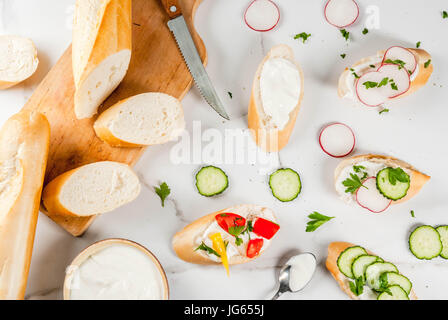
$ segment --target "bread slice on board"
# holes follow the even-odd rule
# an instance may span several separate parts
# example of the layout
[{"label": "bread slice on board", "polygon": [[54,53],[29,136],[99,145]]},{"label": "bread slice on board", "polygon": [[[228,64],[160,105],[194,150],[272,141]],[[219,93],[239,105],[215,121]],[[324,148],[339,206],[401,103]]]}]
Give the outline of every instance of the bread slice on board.
[{"label": "bread slice on board", "polygon": [[410,199],[415,196],[430,179],[431,177],[419,171],[415,168],[409,164],[403,161],[393,157],[373,154],[367,154],[363,155],[359,155],[348,158],[342,161],[336,168],[334,174],[334,181],[336,186],[338,178],[345,167],[356,165],[361,162],[366,161],[371,161],[384,164],[387,167],[400,167],[406,170],[410,173],[410,186],[407,193],[405,197],[397,201],[393,201],[392,204],[402,203]]},{"label": "bread slice on board", "polygon": [[[356,300],[361,299],[353,293],[350,288],[348,281],[346,281],[347,278],[341,273],[337,265],[337,261],[340,254],[347,248],[355,246],[354,244],[346,242],[332,242],[328,247],[328,254],[326,262],[326,266],[328,270],[329,270],[333,277],[338,283],[342,291],[344,291],[351,299]],[[417,297],[413,289],[408,296],[412,300],[417,300]],[[375,255],[375,254],[367,250],[367,253],[371,255]]]},{"label": "bread slice on board", "polygon": [[37,55],[37,50],[32,40],[23,37],[10,35],[4,35],[0,37],[0,89],[7,89],[25,80],[35,73],[39,62]]},{"label": "bread slice on board", "polygon": [[84,217],[108,212],[134,200],[139,195],[141,187],[137,176],[128,165],[116,162],[108,161],[101,161],[82,166],[78,168],[71,170],[57,177],[45,186],[42,198],[45,209],[52,215]]},{"label": "bread slice on board", "polygon": [[161,144],[174,140],[182,133],[185,127],[184,117],[181,103],[175,98],[169,95],[162,93],[143,93],[121,101],[112,106],[100,115],[94,124],[94,128],[97,135],[100,139],[112,146],[121,147],[134,147]]},{"label": "bread slice on board", "polygon": [[76,4],[73,30],[72,57],[73,72],[75,85],[74,109],[77,119],[89,118],[96,114],[99,106],[116,88],[125,76],[130,62],[132,46],[132,15],[131,0],[77,0]]},{"label": "bread slice on board", "polygon": [[[303,97],[304,91],[304,77],[300,66],[295,60],[293,50],[286,45],[277,45],[270,50],[259,66],[256,72],[253,83],[251,97],[248,110],[248,126],[258,146],[265,151],[270,152],[275,152],[280,150],[285,147],[288,142],[294,127]],[[289,115],[289,120],[283,129],[279,129],[272,125],[269,118],[264,111],[261,97],[260,82],[261,75],[265,62],[273,58],[283,58],[291,62],[296,66],[300,76],[300,84],[301,84],[299,101],[293,111]]]},{"label": "bread slice on board", "polygon": [[6,299],[11,300],[24,298],[33,247],[34,238],[49,147],[50,127],[46,117],[37,112],[23,111],[7,120],[0,132],[0,300]]}]

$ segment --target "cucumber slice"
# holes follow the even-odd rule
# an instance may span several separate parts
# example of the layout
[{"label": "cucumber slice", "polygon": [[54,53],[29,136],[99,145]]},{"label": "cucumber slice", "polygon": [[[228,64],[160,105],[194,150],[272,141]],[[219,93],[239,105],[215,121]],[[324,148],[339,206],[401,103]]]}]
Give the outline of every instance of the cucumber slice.
[{"label": "cucumber slice", "polygon": [[414,256],[420,259],[430,260],[438,256],[442,253],[443,248],[440,234],[431,226],[424,225],[417,228],[412,232],[409,238],[409,247]]},{"label": "cucumber slice", "polygon": [[201,195],[209,197],[217,195],[223,192],[228,186],[228,178],[224,171],[219,168],[212,166],[207,166],[200,169],[196,176],[196,186],[198,191]]},{"label": "cucumber slice", "polygon": [[352,272],[352,265],[355,259],[360,256],[362,255],[366,255],[367,253],[365,249],[359,246],[356,246],[348,248],[341,253],[338,258],[337,263],[339,269],[346,277],[354,279],[354,276]]},{"label": "cucumber slice", "polygon": [[377,184],[377,188],[382,195],[387,198],[395,201],[401,199],[406,196],[407,193],[410,186],[410,177],[403,171],[401,173],[408,177],[407,182],[402,182],[396,179],[394,180],[395,184],[392,184],[389,177],[392,171],[401,168],[393,169],[395,168],[388,167],[378,172],[376,179]]},{"label": "cucumber slice", "polygon": [[367,267],[365,273],[365,277],[367,285],[374,290],[380,290],[381,285],[380,281],[380,277],[383,273],[388,272],[397,272],[398,274],[398,268],[397,270],[396,266],[391,263],[387,262],[375,262]]},{"label": "cucumber slice", "polygon": [[383,292],[378,296],[377,300],[409,300],[408,294],[407,294],[405,290],[398,285],[393,285],[387,288],[389,290],[391,294],[387,292]]},{"label": "cucumber slice", "polygon": [[448,259],[448,226],[439,226],[436,230],[438,231],[442,244],[443,248],[441,253],[440,254],[441,257],[445,259]]},{"label": "cucumber slice", "polygon": [[375,262],[382,262],[384,261],[380,258],[376,256],[366,254],[364,255],[358,256],[353,262],[351,269],[352,269],[352,273],[355,279],[362,278],[365,282],[365,271],[367,267],[371,264]]},{"label": "cucumber slice", "polygon": [[402,275],[395,272],[384,272],[380,277],[380,283],[382,283],[387,287],[395,285],[399,285],[408,294],[408,296],[411,291],[412,287],[412,284],[410,280],[406,277]]},{"label": "cucumber slice", "polygon": [[271,174],[269,180],[269,185],[271,190],[274,197],[283,202],[288,202],[294,200],[300,194],[301,190],[301,182],[299,174],[295,171],[289,168],[280,169]]}]

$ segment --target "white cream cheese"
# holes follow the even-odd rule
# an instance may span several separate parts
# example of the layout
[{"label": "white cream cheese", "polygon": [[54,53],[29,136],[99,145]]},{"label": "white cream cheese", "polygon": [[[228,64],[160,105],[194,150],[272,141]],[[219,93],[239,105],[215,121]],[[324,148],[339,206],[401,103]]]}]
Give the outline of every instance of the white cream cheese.
[{"label": "white cream cheese", "polygon": [[260,86],[261,100],[265,114],[270,118],[272,126],[277,129],[282,130],[289,121],[291,112],[298,104],[301,92],[301,80],[299,71],[296,65],[287,59],[281,58],[271,58],[264,63],[260,77]]},{"label": "white cream cheese", "polygon": [[[247,246],[249,239],[249,233],[250,235],[250,239],[255,239],[262,238],[252,232],[239,235],[243,242],[239,247],[235,243],[235,237],[231,235],[221,228],[215,220],[212,221],[202,234],[198,235],[195,240],[195,245],[198,246],[203,242],[208,246],[212,248],[213,244],[209,237],[211,235],[215,233],[220,233],[224,241],[228,241],[228,244],[226,248],[226,253],[230,261],[232,257],[242,256],[246,257]],[[271,209],[255,205],[241,205],[229,209],[225,212],[237,214],[249,220],[254,220],[259,217],[275,222],[276,222],[275,217]],[[202,254],[206,255],[210,259],[216,262],[221,262],[220,258],[213,254],[209,254],[201,250],[197,250]],[[263,245],[260,251],[260,253],[264,251],[271,241],[262,237],[263,241]]]},{"label": "white cream cheese", "polygon": [[[363,288],[363,293],[356,297],[360,300],[377,300],[378,294],[369,287],[366,284]],[[342,274],[341,273],[340,278],[344,283],[348,288],[349,286],[349,282],[355,280],[352,280],[346,277]]]},{"label": "white cream cheese", "polygon": [[148,300],[163,299],[164,295],[164,288],[162,275],[154,261],[142,251],[130,245],[116,243],[109,246],[95,253],[86,259],[79,267],[71,266],[68,271],[72,273],[70,288],[70,300]]},{"label": "white cream cheese", "polygon": [[290,279],[289,284],[292,291],[294,292],[298,291],[302,289],[308,284],[312,277],[315,271],[316,267],[316,259],[310,254],[301,254],[290,258],[286,265],[290,265]]}]

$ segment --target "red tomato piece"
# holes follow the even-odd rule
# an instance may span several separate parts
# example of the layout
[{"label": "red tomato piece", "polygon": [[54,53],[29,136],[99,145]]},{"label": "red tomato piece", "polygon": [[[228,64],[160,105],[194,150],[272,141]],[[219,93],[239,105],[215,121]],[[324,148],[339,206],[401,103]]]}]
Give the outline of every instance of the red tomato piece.
[{"label": "red tomato piece", "polygon": [[277,224],[271,221],[261,218],[257,218],[253,227],[253,232],[259,236],[268,239],[268,240],[272,238],[277,232],[280,228],[281,227]]},{"label": "red tomato piece", "polygon": [[228,232],[230,227],[238,227],[245,226],[246,224],[246,219],[239,215],[232,213],[221,213],[217,215],[216,214],[215,218],[219,226],[225,230],[227,232]]},{"label": "red tomato piece", "polygon": [[253,239],[248,242],[247,251],[246,255],[247,255],[248,258],[253,258],[259,255],[262,247],[263,247],[263,242],[264,240],[260,238],[256,239]]}]

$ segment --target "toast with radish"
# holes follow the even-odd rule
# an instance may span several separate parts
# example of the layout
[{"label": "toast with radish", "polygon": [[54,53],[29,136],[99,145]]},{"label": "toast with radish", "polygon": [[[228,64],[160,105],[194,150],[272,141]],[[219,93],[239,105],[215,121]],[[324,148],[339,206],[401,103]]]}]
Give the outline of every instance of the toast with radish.
[{"label": "toast with radish", "polygon": [[392,204],[400,203],[408,200],[415,196],[429,180],[431,177],[419,171],[408,163],[392,157],[372,154],[354,156],[344,160],[335,168],[334,177],[335,188],[341,199],[348,203],[355,202],[372,212],[378,213],[384,211]]},{"label": "toast with radish", "polygon": [[228,266],[248,262],[256,258],[263,253],[280,227],[276,222],[277,221],[274,213],[271,209],[256,205],[237,205],[205,216],[188,225],[182,230],[175,234],[172,241],[173,248],[176,254],[184,261],[197,264],[217,264],[222,263],[228,272]]},{"label": "toast with radish", "polygon": [[357,62],[351,67],[346,69],[340,76],[338,86],[338,95],[343,98],[371,107],[380,106],[387,102],[399,97],[403,97],[416,91],[426,84],[433,71],[433,66],[431,62],[431,55],[423,49],[414,49],[395,46],[383,51],[379,51],[376,55],[365,58]]},{"label": "toast with radish", "polygon": [[268,53],[258,68],[254,78],[251,97],[248,110],[248,126],[258,146],[268,152],[275,152],[281,150],[287,144],[295,124],[303,97],[304,91],[304,83],[303,74],[300,66],[294,59],[294,54],[291,48],[285,45],[279,45],[272,48]]},{"label": "toast with radish", "polygon": [[328,247],[328,255],[326,261],[326,267],[338,283],[340,287],[351,299],[358,300],[394,300],[417,300],[417,296],[412,288],[412,284],[407,277],[399,273],[398,269],[392,263],[384,261],[383,259],[371,252],[359,246],[346,242],[332,242]]}]

